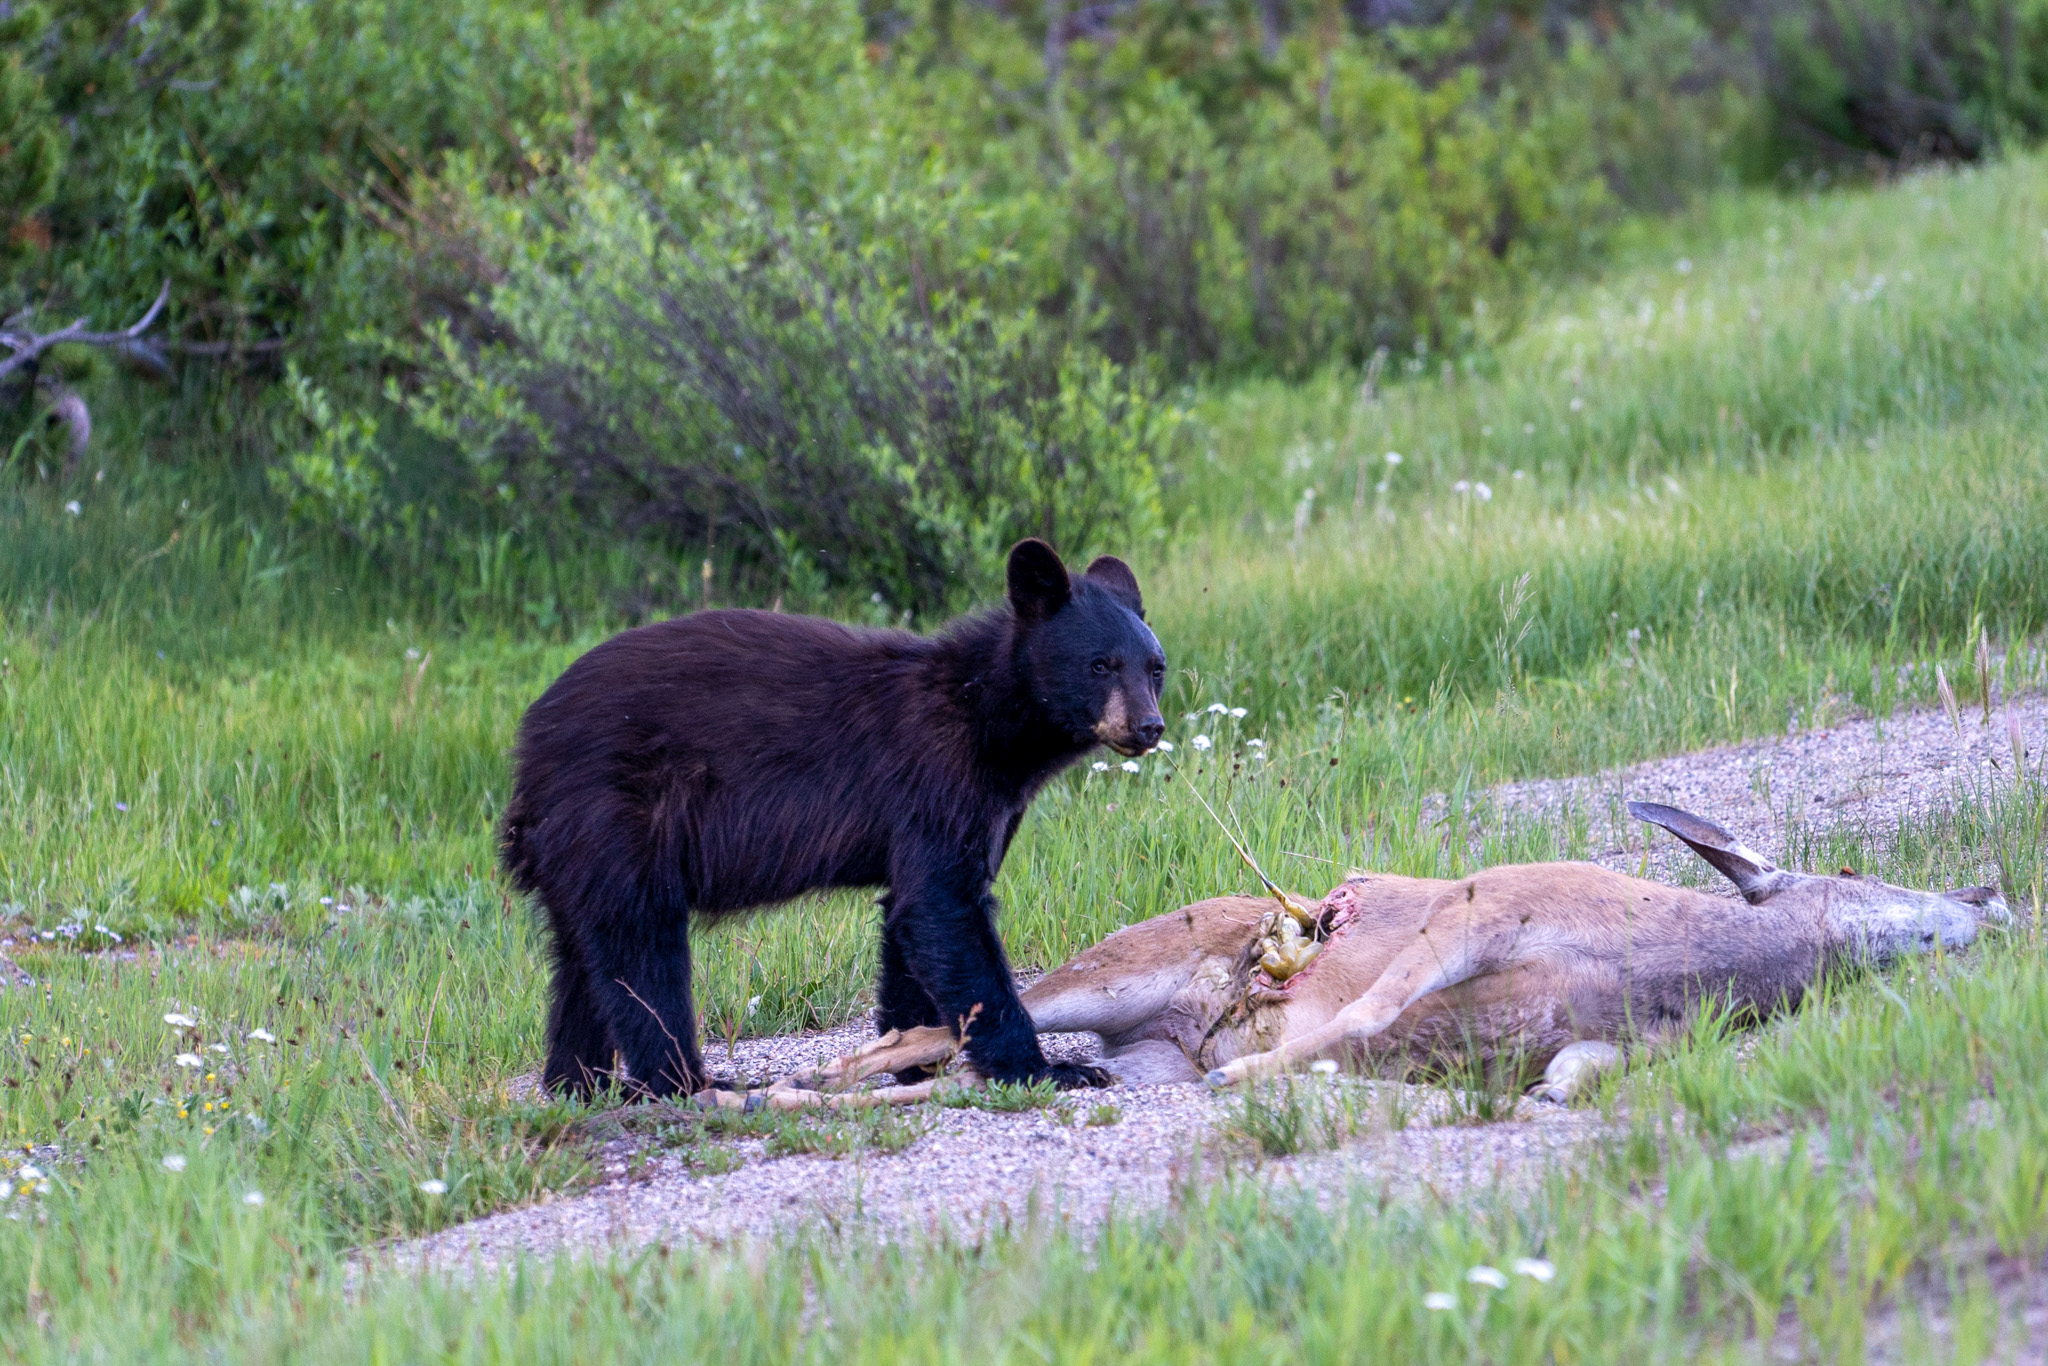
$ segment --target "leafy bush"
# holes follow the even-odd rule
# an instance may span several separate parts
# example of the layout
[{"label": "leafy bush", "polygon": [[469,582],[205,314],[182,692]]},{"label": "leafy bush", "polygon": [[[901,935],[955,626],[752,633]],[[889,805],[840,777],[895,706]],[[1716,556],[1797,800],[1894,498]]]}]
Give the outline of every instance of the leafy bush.
[{"label": "leafy bush", "polygon": [[[977,171],[1012,194],[1026,175],[1050,182],[1059,224],[1033,245],[1053,254],[1061,309],[1117,358],[1156,357],[1176,372],[1302,374],[1333,363],[1362,364],[1379,347],[1461,349],[1503,322],[1532,270],[1573,260],[1598,244],[1625,203],[1668,208],[1714,177],[1723,144],[1746,110],[1739,90],[1715,64],[1719,53],[1703,27],[1672,11],[1635,6],[1605,32],[1568,24],[1559,43],[1498,21],[1477,32],[1458,23],[1375,32],[1336,23],[1303,26],[1275,45],[1248,6],[1193,6],[1148,0],[1120,16],[1115,29],[1073,45],[1043,121],[1020,122],[1014,105],[980,98],[973,108],[947,107],[934,124],[979,126]],[[994,73],[1030,69],[1019,49],[1036,36],[989,17],[963,59]],[[1021,173],[1015,143],[1036,137],[1038,154]]]},{"label": "leafy bush", "polygon": [[[538,530],[563,519],[766,565],[799,589],[850,584],[897,608],[938,608],[991,583],[1005,551],[1020,535],[1042,535],[1070,554],[1142,542],[1160,530],[1155,464],[1178,419],[1129,376],[1028,313],[1002,314],[960,295],[915,296],[875,274],[858,228],[821,214],[784,220],[737,184],[679,170],[667,187],[673,215],[616,175],[595,172],[551,205],[500,203],[491,227],[472,217],[456,239],[484,252],[494,284],[405,353],[427,380],[406,399],[409,413],[449,451],[513,521]],[[303,496],[326,500],[337,518],[354,516],[346,458],[335,454],[295,472]]]},{"label": "leafy bush", "polygon": [[47,21],[39,6],[23,5],[0,19],[0,113],[0,262],[13,256],[40,236],[34,216],[55,194],[59,160],[57,124],[45,96],[42,79],[23,61],[21,51],[41,36]]},{"label": "leafy bush", "polygon": [[48,23],[0,28],[6,62],[40,77],[58,125],[62,172],[42,219],[51,247],[17,282],[104,318],[139,310],[167,277],[173,281],[173,331],[203,354],[267,355],[285,340],[325,369],[353,364],[344,336],[366,313],[384,317],[408,304],[349,272],[353,247],[409,216],[413,187],[452,159],[500,187],[528,184],[606,144],[704,142],[776,153],[806,130],[777,117],[807,87],[830,84],[857,46],[858,18],[835,0],[765,7],[704,0],[536,6],[493,0],[172,0],[67,0]]},{"label": "leafy bush", "polygon": [[1778,154],[1825,160],[1846,153],[1874,153],[1891,160],[1972,159],[2001,144],[2037,138],[2048,128],[2048,5],[2039,0],[1784,0],[1762,6],[1755,27],[1775,120]]}]

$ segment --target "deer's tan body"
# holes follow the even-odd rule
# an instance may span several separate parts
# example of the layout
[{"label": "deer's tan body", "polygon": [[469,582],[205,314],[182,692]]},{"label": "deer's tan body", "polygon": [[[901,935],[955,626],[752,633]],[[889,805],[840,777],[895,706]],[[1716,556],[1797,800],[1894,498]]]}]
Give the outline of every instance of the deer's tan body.
[{"label": "deer's tan body", "polygon": [[[1630,802],[1631,813],[1676,835],[1734,883],[1741,900],[1635,878],[1586,863],[1506,865],[1452,881],[1356,872],[1315,906],[1292,916],[1271,896],[1216,897],[1120,930],[1034,983],[1021,997],[1039,1032],[1091,1032],[1103,1039],[1105,1067],[1130,1083],[1206,1080],[1224,1086],[1324,1057],[1381,1071],[1457,1063],[1544,1068],[1545,1094],[1563,1100],[1625,1053],[1682,1034],[1709,998],[1738,1016],[1759,1017],[1794,1005],[1831,963],[1880,965],[1908,953],[1969,944],[1982,924],[2011,920],[1995,888],[1918,892],[1849,873],[1818,875],[1781,870],[1717,825],[1672,807]],[[957,1043],[949,1029],[934,1027],[885,1037],[860,1055],[855,1071],[899,1070],[948,1056]]]},{"label": "deer's tan body", "polygon": [[1254,950],[1274,903],[1266,897],[1217,897],[1121,930],[1036,983],[1022,998],[1040,1031],[1088,1030],[1102,1035],[1110,1059],[1151,1042],[1171,1043],[1184,1059],[1191,1077],[1320,1031],[1347,1009],[1367,1001],[1395,1011],[1392,1022],[1352,1046],[1353,1061],[1382,1067],[1514,1053],[1538,1069],[1575,1040],[1656,1039],[1685,1023],[1706,995],[1760,1014],[1797,1000],[1820,966],[1825,940],[1819,904],[1779,910],[1637,879],[1589,864],[1555,863],[1495,868],[1456,881],[1367,874],[1351,877],[1320,904],[1334,928],[1308,967],[1278,986],[1259,971]]}]

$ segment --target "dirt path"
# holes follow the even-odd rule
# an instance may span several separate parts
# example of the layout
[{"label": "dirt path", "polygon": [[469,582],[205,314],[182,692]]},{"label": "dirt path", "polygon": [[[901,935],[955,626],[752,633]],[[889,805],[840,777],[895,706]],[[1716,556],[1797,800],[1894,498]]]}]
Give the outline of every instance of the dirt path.
[{"label": "dirt path", "polygon": [[[1110,1211],[1156,1208],[1186,1182],[1248,1150],[1242,1142],[1217,1144],[1241,1102],[1189,1085],[1088,1092],[1063,1112],[1006,1113],[926,1107],[912,1120],[929,1126],[913,1144],[894,1154],[770,1157],[758,1138],[733,1143],[743,1166],[722,1175],[698,1174],[682,1157],[613,1144],[602,1182],[587,1193],[481,1219],[377,1254],[399,1266],[493,1264],[515,1257],[756,1236],[814,1221],[871,1227],[879,1238],[940,1228],[971,1234],[1000,1221],[1044,1216],[1092,1226]],[[1766,853],[1780,857],[1799,836],[1850,830],[1880,844],[1904,822],[2008,786],[2014,774],[2011,735],[2017,732],[2033,772],[2048,749],[2048,698],[2028,697],[1958,730],[1941,712],[1908,713],[1883,724],[1866,719],[1580,778],[1505,785],[1489,793],[1496,811],[1557,826],[1584,821],[1600,861],[1634,870],[1643,836],[1621,813],[1622,796],[1668,801],[1720,821]],[[1523,1102],[1512,1118],[1480,1126],[1451,1124],[1443,1091],[1385,1083],[1322,1082],[1357,1116],[1357,1133],[1333,1151],[1258,1164],[1258,1179],[1329,1193],[1361,1182],[1392,1194],[1462,1194],[1525,1187],[1604,1132],[1597,1115]],[[833,1031],[741,1042],[730,1069],[757,1080],[852,1050],[873,1032],[864,1022]],[[1667,840],[1653,861],[1660,875],[1702,881],[1701,869]],[[1051,1055],[1088,1056],[1093,1036],[1044,1036]],[[1117,1108],[1114,1123],[1086,1124],[1098,1104]],[[728,1061],[714,1044],[707,1056],[715,1070]]]},{"label": "dirt path", "polygon": [[[1595,1139],[1603,1129],[1598,1114],[1522,1101],[1515,1121],[1478,1126],[1454,1123],[1441,1090],[1393,1083],[1315,1079],[1305,1084],[1326,1113],[1338,1117],[1349,1102],[1359,1134],[1335,1150],[1257,1162],[1246,1144],[1212,1142],[1241,1102],[1184,1084],[1088,1092],[1069,1109],[1006,1113],[940,1108],[912,1118],[931,1127],[901,1153],[768,1158],[759,1139],[735,1144],[746,1165],[726,1175],[694,1175],[681,1157],[662,1154],[628,1177],[623,1152],[615,1155],[605,1181],[588,1193],[490,1217],[385,1252],[400,1268],[495,1266],[522,1255],[545,1258],[561,1251],[629,1250],[661,1243],[740,1241],[811,1223],[871,1230],[878,1239],[941,1230],[972,1238],[1006,1224],[1045,1218],[1091,1228],[1115,1210],[1144,1211],[1166,1204],[1187,1184],[1227,1168],[1252,1172],[1256,1179],[1320,1193],[1349,1191],[1357,1182],[1394,1198],[1460,1195],[1517,1186],[1539,1179],[1549,1161]],[[1119,1111],[1115,1122],[1090,1127],[1089,1113],[1105,1104]]]}]

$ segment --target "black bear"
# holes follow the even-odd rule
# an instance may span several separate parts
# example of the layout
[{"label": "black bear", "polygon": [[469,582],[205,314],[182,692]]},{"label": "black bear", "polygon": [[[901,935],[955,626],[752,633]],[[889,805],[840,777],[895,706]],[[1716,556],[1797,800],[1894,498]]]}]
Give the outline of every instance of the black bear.
[{"label": "black bear", "polygon": [[787,900],[812,889],[885,885],[877,1018],[881,1030],[969,1019],[968,1059],[991,1080],[1105,1084],[1098,1068],[1048,1064],[1016,991],[997,931],[991,886],[1028,804],[1047,780],[1101,743],[1134,756],[1158,743],[1165,661],[1128,565],[1105,555],[1075,579],[1044,541],[1022,540],[1007,559],[1007,606],[958,619],[932,638],[756,610],[712,610],[624,632],[582,655],[525,713],[516,748],[516,774],[501,833],[503,862],[515,885],[539,899],[551,925],[555,965],[544,1084],[586,1096],[620,1056],[635,1088],[657,1097],[691,1092],[705,1084],[692,998],[688,922]]}]

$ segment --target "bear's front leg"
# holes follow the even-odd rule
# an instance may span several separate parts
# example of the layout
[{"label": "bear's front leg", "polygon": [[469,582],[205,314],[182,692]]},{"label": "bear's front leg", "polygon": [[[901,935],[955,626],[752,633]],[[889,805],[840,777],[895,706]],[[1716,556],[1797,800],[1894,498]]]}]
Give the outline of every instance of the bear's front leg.
[{"label": "bear's front leg", "polygon": [[937,1006],[940,1023],[967,1030],[966,1056],[977,1072],[991,1081],[1027,1083],[1048,1079],[1061,1088],[1110,1085],[1114,1079],[1100,1067],[1046,1062],[1030,1017],[1020,1001],[995,925],[996,902],[985,886],[936,878],[893,887],[883,934],[900,945],[904,967]]}]

